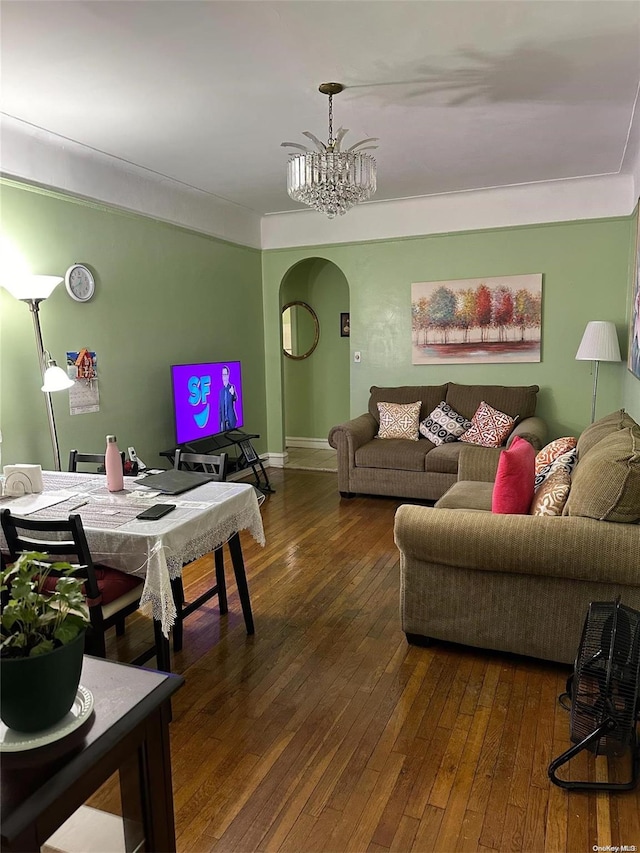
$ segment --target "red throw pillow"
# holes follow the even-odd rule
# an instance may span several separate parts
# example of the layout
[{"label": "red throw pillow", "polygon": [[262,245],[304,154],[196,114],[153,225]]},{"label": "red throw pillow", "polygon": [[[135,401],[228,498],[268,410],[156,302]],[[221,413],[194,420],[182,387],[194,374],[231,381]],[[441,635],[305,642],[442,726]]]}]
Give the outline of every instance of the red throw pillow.
[{"label": "red throw pillow", "polygon": [[501,452],[492,497],[492,512],[503,514],[528,514],[534,496],[535,462],[536,451],[533,446],[526,440],[516,436],[508,449]]}]

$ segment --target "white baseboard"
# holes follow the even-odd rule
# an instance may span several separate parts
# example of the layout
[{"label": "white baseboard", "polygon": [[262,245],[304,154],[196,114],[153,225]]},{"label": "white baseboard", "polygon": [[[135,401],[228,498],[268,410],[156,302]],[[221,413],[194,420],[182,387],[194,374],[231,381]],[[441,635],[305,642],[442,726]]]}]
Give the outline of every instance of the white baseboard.
[{"label": "white baseboard", "polygon": [[288,459],[288,453],[272,453],[267,454],[267,460],[265,464],[269,467],[280,468],[284,468]]},{"label": "white baseboard", "polygon": [[299,437],[287,437],[285,439],[285,443],[287,447],[313,449],[324,449],[328,450],[332,449],[327,439]]}]

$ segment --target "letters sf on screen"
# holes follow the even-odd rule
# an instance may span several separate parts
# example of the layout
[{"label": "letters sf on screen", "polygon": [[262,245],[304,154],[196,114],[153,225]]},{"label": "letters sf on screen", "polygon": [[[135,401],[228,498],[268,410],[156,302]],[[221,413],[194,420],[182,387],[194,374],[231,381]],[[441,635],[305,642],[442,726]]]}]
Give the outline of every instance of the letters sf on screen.
[{"label": "letters sf on screen", "polygon": [[202,439],[228,430],[241,428],[244,424],[241,364],[238,360],[225,362],[201,363],[171,366],[173,397],[173,407],[176,444],[182,444]]}]

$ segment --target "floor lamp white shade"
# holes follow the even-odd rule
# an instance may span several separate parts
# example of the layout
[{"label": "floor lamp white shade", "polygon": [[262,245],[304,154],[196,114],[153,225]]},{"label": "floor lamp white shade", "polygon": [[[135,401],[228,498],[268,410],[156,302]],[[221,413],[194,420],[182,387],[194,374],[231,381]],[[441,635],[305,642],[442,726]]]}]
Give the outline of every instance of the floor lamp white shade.
[{"label": "floor lamp white shade", "polygon": [[52,377],[50,371],[54,366],[56,371],[65,372],[60,368],[55,367],[55,361],[50,364],[45,355],[39,317],[39,303],[49,297],[55,288],[63,279],[58,276],[32,275],[21,275],[10,281],[3,281],[2,285],[12,296],[28,304],[32,316],[36,341],[36,345],[43,383],[42,389],[44,393],[53,452],[54,466],[56,471],[61,471],[60,455],[54,413],[50,394],[51,390],[61,390],[69,385],[63,385],[60,375],[53,373],[54,387],[51,383]]},{"label": "floor lamp white shade", "polygon": [[576,355],[576,360],[588,360],[594,362],[594,379],[592,399],[591,424],[595,421],[598,369],[599,361],[617,362],[621,361],[621,357],[615,324],[610,321],[589,321],[586,327]]}]

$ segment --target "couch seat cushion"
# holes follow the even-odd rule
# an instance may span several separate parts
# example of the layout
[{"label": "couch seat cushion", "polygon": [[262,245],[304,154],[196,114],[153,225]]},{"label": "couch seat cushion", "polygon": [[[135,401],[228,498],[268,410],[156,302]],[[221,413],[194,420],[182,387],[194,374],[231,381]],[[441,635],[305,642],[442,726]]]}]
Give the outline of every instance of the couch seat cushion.
[{"label": "couch seat cushion", "polygon": [[433,446],[426,438],[415,441],[404,439],[381,439],[377,438],[360,447],[355,454],[355,463],[357,467],[393,469],[425,472],[425,455]]},{"label": "couch seat cushion", "polygon": [[580,459],[572,477],[571,490],[562,515],[583,516],[600,520],[625,523],[632,523],[640,520],[640,426],[634,423],[631,427],[620,429],[602,438]]},{"label": "couch seat cushion", "polygon": [[453,408],[468,419],[472,419],[480,404],[484,401],[494,408],[514,418],[518,415],[520,420],[534,416],[535,412],[539,385],[523,386],[463,385],[449,382],[445,400]]},{"label": "couch seat cushion", "polygon": [[427,454],[425,462],[425,468],[427,472],[443,473],[448,474],[457,474],[458,468],[459,457],[462,447],[459,442],[454,442],[445,444],[435,447]]},{"label": "couch seat cushion", "polygon": [[493,483],[478,481],[458,481],[452,485],[448,491],[434,504],[436,508],[491,511],[492,501]]}]

